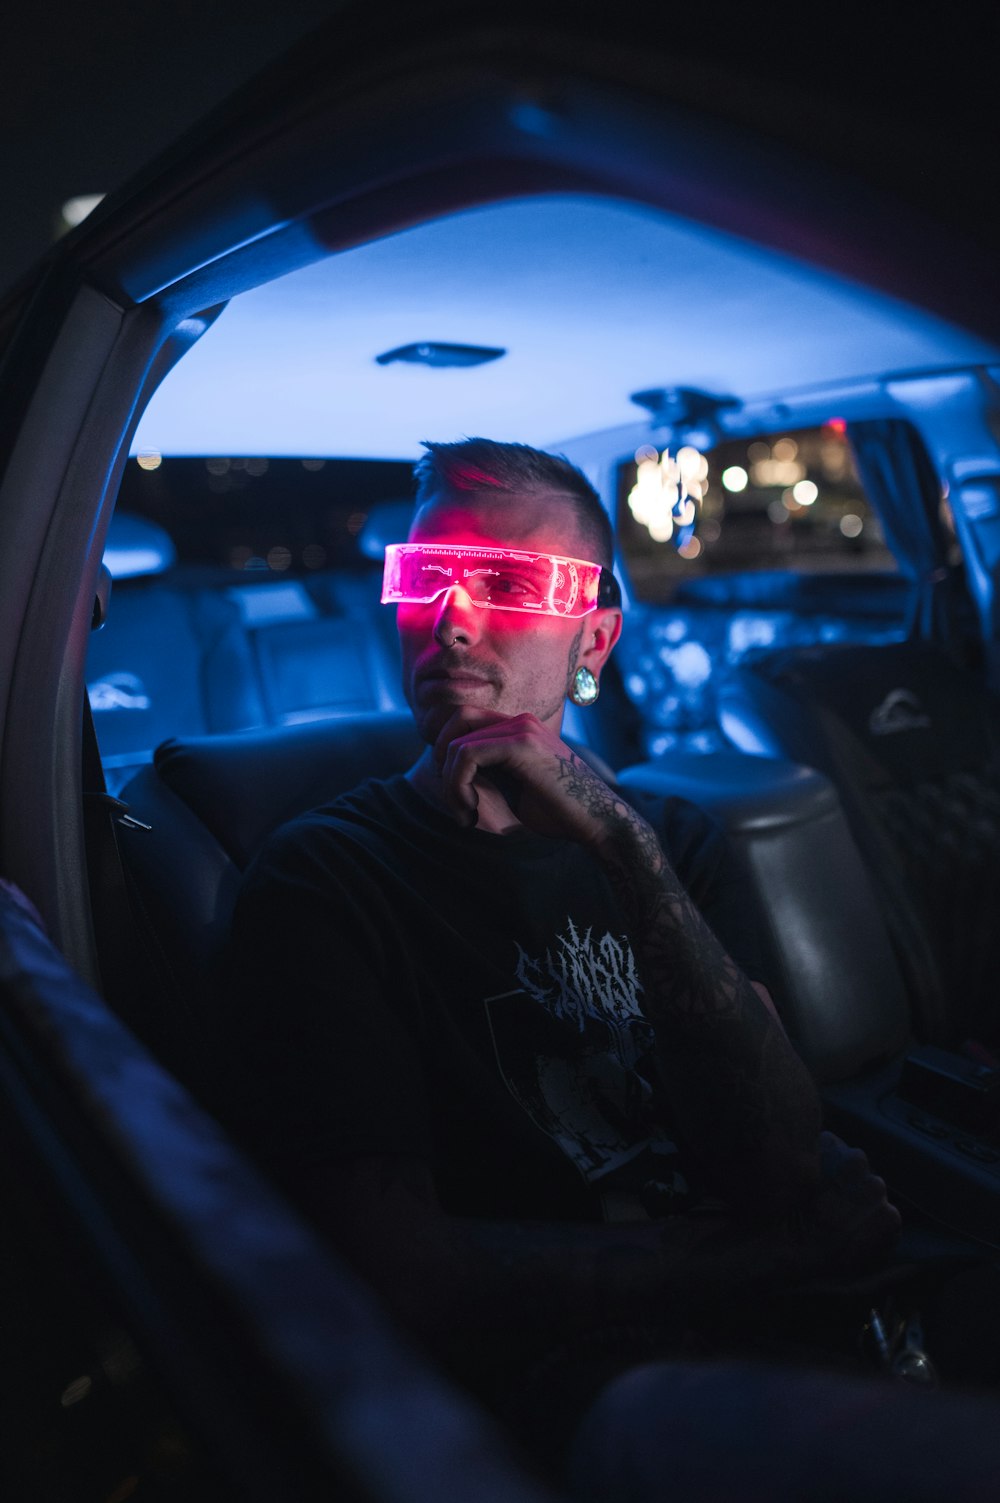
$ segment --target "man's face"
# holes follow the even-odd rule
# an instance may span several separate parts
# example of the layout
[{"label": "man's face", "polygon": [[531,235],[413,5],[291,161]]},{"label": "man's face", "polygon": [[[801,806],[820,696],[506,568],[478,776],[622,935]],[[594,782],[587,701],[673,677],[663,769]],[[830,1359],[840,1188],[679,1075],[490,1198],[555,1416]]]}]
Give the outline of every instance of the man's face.
[{"label": "man's face", "polygon": [[[475,606],[459,585],[426,604],[402,604],[397,607],[397,624],[402,652],[404,690],[424,740],[431,743],[455,710],[463,706],[510,715],[529,712],[558,731],[568,686],[579,661],[579,649],[597,612],[571,619]],[[421,506],[410,532],[410,541],[519,547],[576,558],[590,557],[571,499],[554,492],[522,498],[505,496],[498,502],[476,495],[442,493]]]}]

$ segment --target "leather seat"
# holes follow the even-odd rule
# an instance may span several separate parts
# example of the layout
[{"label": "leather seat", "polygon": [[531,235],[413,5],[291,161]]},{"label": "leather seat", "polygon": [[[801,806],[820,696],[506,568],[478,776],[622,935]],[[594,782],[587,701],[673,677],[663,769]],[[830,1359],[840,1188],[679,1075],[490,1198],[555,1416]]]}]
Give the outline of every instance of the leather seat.
[{"label": "leather seat", "polygon": [[262,841],[281,823],[340,794],[368,776],[385,776],[405,768],[417,757],[421,744],[409,712],[393,714],[373,713],[287,727],[169,740],[157,747],[152,764],[140,769],[121,792],[131,819],[117,831],[132,913],[148,963],[152,986],[138,986],[132,998],[121,985],[112,1002],[146,1043],[192,1085],[214,987],[217,961],[228,932],[240,878]]},{"label": "leather seat", "polygon": [[872,875],[905,981],[917,1037],[953,1047],[968,1039],[1000,1044],[1000,923],[1000,705],[976,673],[936,647],[915,641],[875,646],[827,646],[764,655],[735,669],[720,703],[720,718],[727,735],[741,749],[763,756],[787,758],[825,773],[837,790],[851,831]]}]

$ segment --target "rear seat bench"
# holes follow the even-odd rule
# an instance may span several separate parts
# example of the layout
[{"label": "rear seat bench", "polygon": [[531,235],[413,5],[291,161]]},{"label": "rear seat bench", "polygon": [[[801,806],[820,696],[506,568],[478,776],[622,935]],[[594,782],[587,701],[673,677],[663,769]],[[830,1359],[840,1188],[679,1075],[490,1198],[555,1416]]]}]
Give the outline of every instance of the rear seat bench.
[{"label": "rear seat bench", "polygon": [[173,545],[165,531],[141,516],[115,514],[104,559],[113,581],[105,624],[91,636],[87,666],[88,693],[109,791],[116,794],[136,769],[152,761],[153,749],[168,736],[186,737],[319,720],[345,714],[404,708],[392,614],[380,607],[377,566],[363,560],[356,571],[327,571],[301,578],[268,575],[258,578],[203,566],[178,566]]},{"label": "rear seat bench", "polygon": [[[998,1222],[1000,1179],[997,1167],[960,1151],[960,1131],[933,1138],[914,1125],[915,1105],[899,1090],[912,1040],[906,996],[871,883],[829,780],[808,767],[731,752],[709,757],[695,755],[635,766],[617,775],[624,792],[682,796],[700,804],[727,826],[746,881],[746,896],[760,926],[765,961],[785,1024],[820,1085],[835,1129],[867,1149],[889,1182],[970,1233]],[[409,766],[422,747],[408,712],[364,714],[308,724],[166,742],[124,790],[132,815],[150,828],[120,827],[120,841],[152,967],[167,963],[170,983],[158,1000],[156,986],[137,986],[112,1002],[132,1028],[195,1092],[220,958],[243,871],[266,836],[284,821],[345,791],[367,776],[384,777]],[[609,768],[581,747],[606,778],[615,779]]]},{"label": "rear seat bench", "polygon": [[121,792],[134,822],[118,826],[119,845],[130,888],[133,911],[158,994],[152,1011],[128,998],[113,999],[134,1030],[193,1087],[217,978],[217,968],[243,872],[268,834],[283,822],[342,793],[369,776],[383,777],[408,767],[422,746],[409,712],[375,713],[277,728],[269,727],[242,733],[168,740],[158,747],[151,764],[140,769]]}]

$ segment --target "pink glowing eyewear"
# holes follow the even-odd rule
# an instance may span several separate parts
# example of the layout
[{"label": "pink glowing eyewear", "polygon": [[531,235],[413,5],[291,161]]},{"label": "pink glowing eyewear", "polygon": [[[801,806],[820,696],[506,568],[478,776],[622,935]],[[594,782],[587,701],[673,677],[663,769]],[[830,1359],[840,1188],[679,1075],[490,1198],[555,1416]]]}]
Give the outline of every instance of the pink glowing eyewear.
[{"label": "pink glowing eyewear", "polygon": [[601,565],[582,560],[500,547],[457,547],[441,544],[406,543],[386,546],[381,603],[429,603],[443,593],[459,585],[475,606],[561,617],[580,617],[605,603]]}]

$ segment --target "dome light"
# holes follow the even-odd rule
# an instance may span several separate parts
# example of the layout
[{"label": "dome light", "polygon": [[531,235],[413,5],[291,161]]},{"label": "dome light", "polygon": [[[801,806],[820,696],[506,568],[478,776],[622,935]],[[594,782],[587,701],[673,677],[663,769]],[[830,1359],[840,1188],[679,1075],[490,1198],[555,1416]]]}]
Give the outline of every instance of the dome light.
[{"label": "dome light", "polygon": [[105,195],[100,193],[74,196],[67,200],[62,204],[60,212],[62,224],[65,230],[74,228],[81,223],[99,204]]}]

